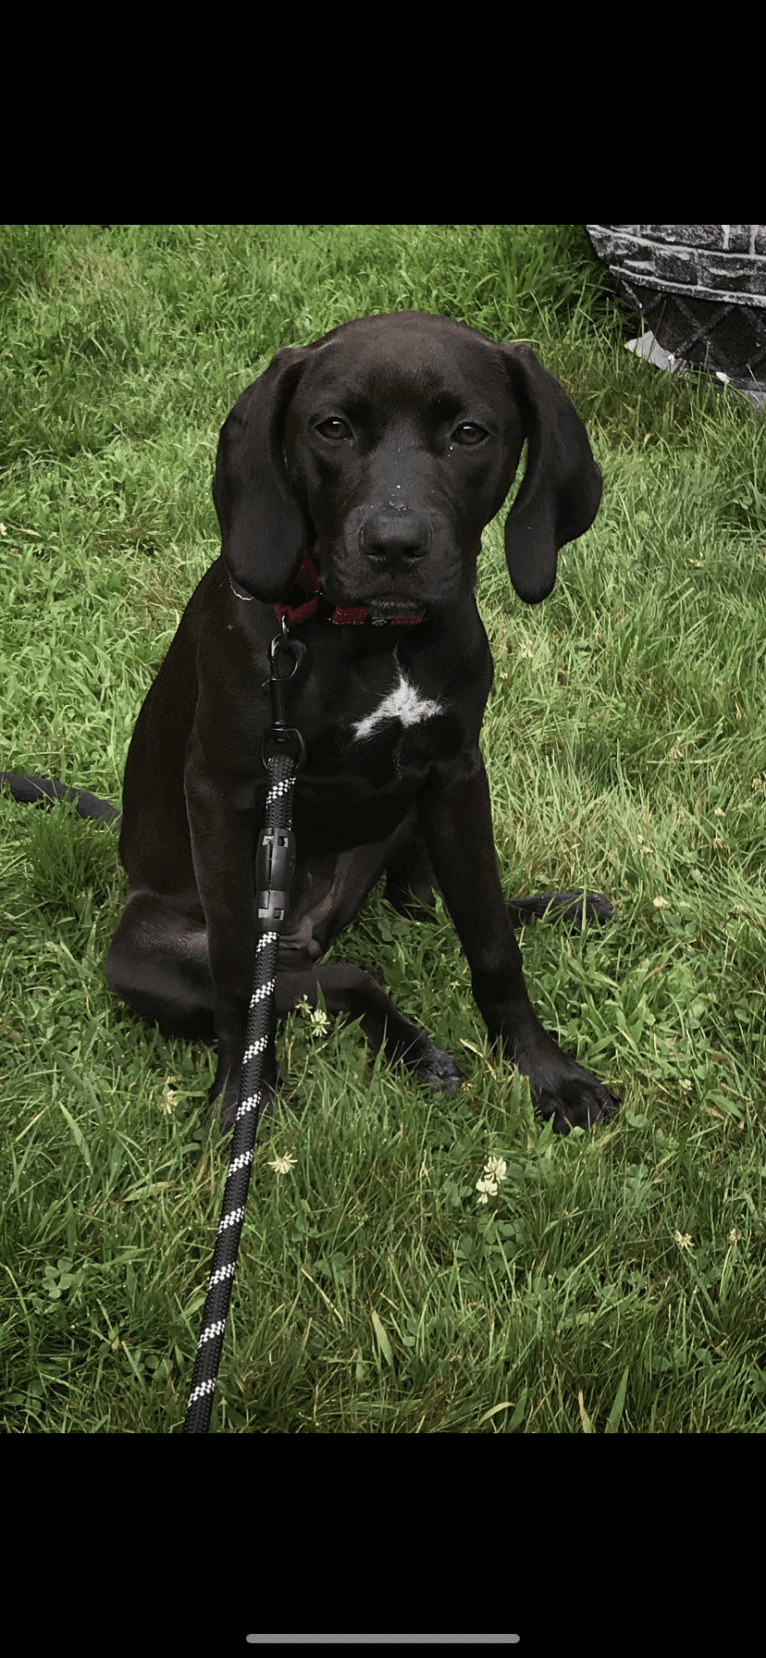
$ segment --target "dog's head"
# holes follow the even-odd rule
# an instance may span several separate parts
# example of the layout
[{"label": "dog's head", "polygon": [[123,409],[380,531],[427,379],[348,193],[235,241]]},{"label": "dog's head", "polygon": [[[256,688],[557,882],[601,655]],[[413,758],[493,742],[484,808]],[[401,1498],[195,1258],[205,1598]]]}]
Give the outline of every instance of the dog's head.
[{"label": "dog's head", "polygon": [[414,311],[347,322],[312,345],[278,352],[264,373],[242,394],[221,431],[213,489],[223,539],[222,552],[232,576],[248,593],[268,602],[287,601],[306,551],[310,551],[325,594],[336,605],[368,608],[377,618],[451,606],[473,586],[482,530],[500,509],[514,478],[524,440],[529,444],[526,473],[505,525],[506,558],[512,583],[522,599],[536,604],[553,589],[559,547],[584,533],[596,517],[602,484],[585,429],[569,397],[524,344],[495,344],[462,324]]}]

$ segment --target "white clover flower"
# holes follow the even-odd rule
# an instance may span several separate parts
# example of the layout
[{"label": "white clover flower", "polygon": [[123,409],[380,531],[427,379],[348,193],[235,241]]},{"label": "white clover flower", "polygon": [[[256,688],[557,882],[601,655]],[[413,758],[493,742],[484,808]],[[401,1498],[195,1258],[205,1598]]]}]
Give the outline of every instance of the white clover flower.
[{"label": "white clover flower", "polygon": [[296,1165],[296,1159],[289,1154],[278,1156],[267,1165],[272,1168],[277,1175],[287,1175]]}]

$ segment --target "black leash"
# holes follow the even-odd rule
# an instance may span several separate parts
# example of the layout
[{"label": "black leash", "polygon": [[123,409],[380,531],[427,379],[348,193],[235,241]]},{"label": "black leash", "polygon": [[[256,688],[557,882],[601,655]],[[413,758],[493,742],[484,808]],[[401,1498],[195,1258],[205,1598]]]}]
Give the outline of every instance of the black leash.
[{"label": "black leash", "polygon": [[[292,796],[297,772],[306,756],[301,734],[286,725],[284,714],[284,684],[295,676],[307,652],[303,643],[288,636],[285,620],[270,646],[270,688],[273,726],[261,742],[261,759],[270,776],[264,823],[256,855],[256,908],[261,931],[257,942],[254,974],[229,1167],[184,1428],[185,1433],[208,1432],[250,1180],[258,1122],[266,1102],[263,1086],[264,1059],[272,1030],[279,936],[286,925],[290,887],[295,866],[295,837],[292,831]],[[290,668],[280,674],[280,661],[285,669],[289,658]]]}]

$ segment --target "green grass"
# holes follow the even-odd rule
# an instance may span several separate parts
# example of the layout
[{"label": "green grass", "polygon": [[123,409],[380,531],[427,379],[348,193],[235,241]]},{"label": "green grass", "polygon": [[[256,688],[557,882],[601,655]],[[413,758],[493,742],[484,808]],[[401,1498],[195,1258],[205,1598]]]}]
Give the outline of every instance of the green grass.
[{"label": "green grass", "polygon": [[[766,1428],[764,1215],[766,1010],[766,444],[763,417],[710,381],[666,375],[623,350],[626,320],[579,227],[316,227],[5,228],[0,234],[0,551],[3,594],[0,768],[56,776],[117,801],[131,727],[188,597],[220,546],[210,489],[218,430],[233,402],[281,345],[305,343],[352,316],[411,307],[449,314],[501,339],[524,336],[576,400],[605,476],[604,504],[592,531],[562,553],[553,596],[532,610],[511,594],[502,553],[502,513],[486,534],[479,595],[498,670],[483,733],[505,890],[584,886],[607,891],[618,911],[609,927],[575,934],[537,923],[521,939],[529,986],[544,1023],[622,1095],[610,1126],[559,1140],[533,1116],[526,1084],[490,1049],[449,918],[419,928],[395,916],[378,893],[337,952],[372,969],[405,1011],[459,1057],[466,1084],[449,1102],[372,1058],[359,1032],[291,1018],[278,1039],[287,1085],[260,1137],[212,1425],[229,1432],[763,1432]],[[228,1156],[207,1104],[212,1056],[203,1046],[166,1041],[132,1018],[107,990],[102,962],[126,892],[114,831],[77,820],[67,806],[40,812],[0,799],[0,1081],[3,1106],[0,1318],[5,1432],[172,1432],[183,1422]],[[490,1156],[505,1160],[505,1177],[484,1206],[475,1187]]]}]

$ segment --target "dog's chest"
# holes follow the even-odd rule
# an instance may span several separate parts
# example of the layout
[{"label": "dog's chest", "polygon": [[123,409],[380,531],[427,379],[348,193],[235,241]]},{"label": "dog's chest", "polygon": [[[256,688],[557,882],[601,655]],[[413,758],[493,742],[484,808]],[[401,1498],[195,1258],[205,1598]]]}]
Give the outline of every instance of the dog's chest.
[{"label": "dog's chest", "polygon": [[408,675],[396,658],[394,662],[395,673],[394,682],[382,691],[372,693],[370,709],[350,722],[353,741],[363,743],[384,731],[400,730],[405,731],[433,719],[445,711],[445,705],[441,699],[427,697]]}]

